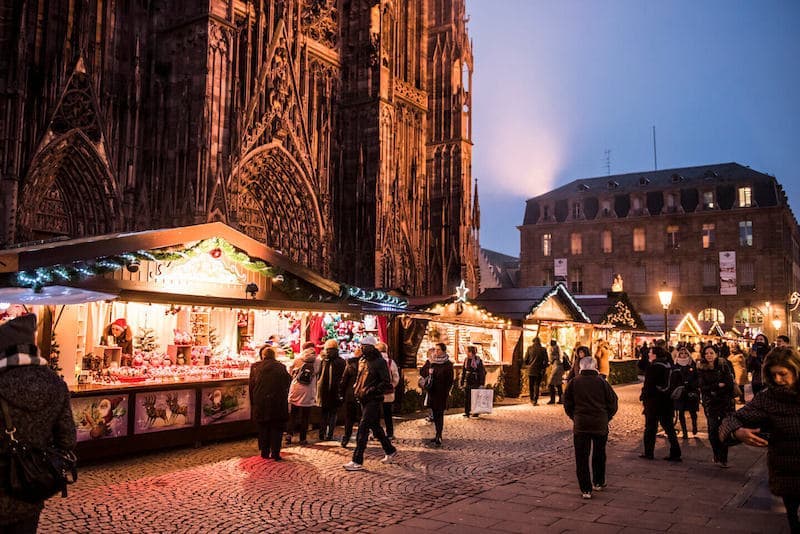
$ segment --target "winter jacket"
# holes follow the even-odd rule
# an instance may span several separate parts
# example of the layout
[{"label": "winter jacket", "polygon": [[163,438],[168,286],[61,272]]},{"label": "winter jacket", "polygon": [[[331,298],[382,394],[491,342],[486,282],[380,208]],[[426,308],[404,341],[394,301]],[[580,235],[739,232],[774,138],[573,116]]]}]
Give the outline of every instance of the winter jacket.
[{"label": "winter jacket", "polygon": [[[47,366],[39,366],[24,365],[0,371],[0,394],[8,404],[12,423],[17,430],[16,437],[42,449],[51,444],[62,450],[74,451],[76,444],[76,429],[71,407],[70,396],[65,382]],[[0,526],[32,517],[42,510],[44,503],[29,503],[15,499],[4,491],[0,484]],[[2,466],[0,466],[0,477],[5,478]]]},{"label": "winter jacket", "polygon": [[736,383],[743,387],[748,382],[747,370],[745,356],[740,352],[736,353],[731,353],[727,359],[733,370]]},{"label": "winter jacket", "polygon": [[[307,349],[302,357],[295,358],[289,374],[292,376],[292,381],[290,386],[288,399],[290,404],[302,407],[310,407],[316,405],[317,380],[319,375],[321,362],[312,349]],[[305,363],[313,363],[314,369],[312,378],[310,384],[301,384],[296,380],[302,368]]]},{"label": "winter jacket", "polygon": [[618,410],[618,398],[612,387],[594,370],[583,370],[572,380],[567,385],[563,397],[565,413],[574,421],[573,432],[575,433],[608,434],[608,424]]},{"label": "winter jacket", "polygon": [[672,414],[673,408],[673,402],[667,389],[673,364],[665,358],[656,358],[645,368],[644,383],[642,387],[641,400],[643,401],[645,414],[653,415],[660,414]]},{"label": "winter jacket", "polygon": [[540,377],[544,375],[548,362],[547,352],[541,344],[533,343],[526,351],[525,363],[528,367],[528,375]]},{"label": "winter jacket", "polygon": [[288,419],[288,394],[291,381],[291,377],[284,364],[271,358],[256,362],[251,365],[249,383],[251,413],[253,421],[284,421]]},{"label": "winter jacket", "polygon": [[701,360],[697,365],[702,404],[707,411],[715,413],[725,413],[734,410],[733,375],[730,366],[723,358],[718,357],[711,363]]},{"label": "winter jacket", "polygon": [[767,457],[770,489],[774,495],[800,498],[800,394],[795,390],[770,386],[769,388],[760,392],[747,404],[723,420],[720,429],[720,437],[724,439],[740,427],[753,428],[760,428],[762,432],[769,433]]},{"label": "winter jacket", "polygon": [[467,358],[464,363],[460,381],[461,387],[477,388],[482,387],[485,383],[486,371],[482,359],[476,356],[474,359]]},{"label": "winter jacket", "polygon": [[686,366],[675,364],[675,368],[680,372],[681,377],[680,384],[684,387],[683,392],[680,398],[674,401],[674,409],[677,411],[686,411],[695,412],[699,410],[700,397],[699,384],[699,377],[696,366],[696,364],[693,360]]},{"label": "winter jacket", "polygon": [[345,366],[339,386],[339,394],[346,404],[351,404],[356,402],[354,394],[354,387],[356,379],[358,375],[358,367],[360,358],[352,357],[345,361]]},{"label": "winter jacket", "polygon": [[565,370],[562,364],[562,357],[561,350],[556,346],[551,346],[549,350],[549,366],[547,370],[547,386],[561,386],[563,383],[563,375]]},{"label": "winter jacket", "polygon": [[751,349],[751,353],[747,360],[747,369],[752,375],[751,380],[752,384],[759,387],[763,385],[762,370],[763,362],[770,349],[768,345],[761,343],[754,343]]},{"label": "winter jacket", "polygon": [[426,406],[434,410],[445,410],[450,391],[454,383],[454,372],[453,363],[449,360],[439,363],[432,363],[428,360],[420,370],[420,376],[428,376],[430,371],[432,377],[431,386],[427,393],[427,402]]},{"label": "winter jacket", "polygon": [[325,352],[321,359],[319,380],[317,382],[317,396],[316,400],[318,405],[325,410],[338,408],[341,404],[341,398],[339,392],[339,386],[345,367],[345,363],[344,359],[340,357],[338,348],[328,348]]},{"label": "winter jacket", "polygon": [[383,400],[383,396],[385,392],[391,385],[391,380],[388,367],[378,350],[369,345],[362,346],[362,354],[358,364],[358,374],[355,381],[354,390],[354,397],[362,404],[377,399]]},{"label": "winter jacket", "polygon": [[387,353],[380,353],[387,364],[389,371],[392,390],[390,393],[385,393],[383,401],[385,403],[393,403],[395,399],[395,389],[399,383],[400,379],[399,371],[396,363],[389,357]]}]

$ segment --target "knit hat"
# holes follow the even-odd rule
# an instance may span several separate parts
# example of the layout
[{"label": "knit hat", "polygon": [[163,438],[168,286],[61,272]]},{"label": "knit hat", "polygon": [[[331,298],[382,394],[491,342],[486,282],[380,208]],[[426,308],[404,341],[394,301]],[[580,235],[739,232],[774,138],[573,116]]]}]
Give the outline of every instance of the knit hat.
[{"label": "knit hat", "polygon": [[339,346],[338,342],[334,339],[328,339],[324,344],[324,349],[337,349],[340,347]]},{"label": "knit hat", "polygon": [[114,325],[121,327],[122,329],[126,329],[128,325],[127,324],[126,320],[123,318],[119,318],[117,319],[111,323],[112,327]]},{"label": "knit hat", "polygon": [[362,345],[370,345],[374,346],[378,341],[375,337],[371,335],[368,335],[361,338],[360,343]]},{"label": "knit hat", "polygon": [[36,314],[27,314],[15,318],[0,325],[0,352],[5,352],[8,348],[20,345],[35,345],[36,341]]}]

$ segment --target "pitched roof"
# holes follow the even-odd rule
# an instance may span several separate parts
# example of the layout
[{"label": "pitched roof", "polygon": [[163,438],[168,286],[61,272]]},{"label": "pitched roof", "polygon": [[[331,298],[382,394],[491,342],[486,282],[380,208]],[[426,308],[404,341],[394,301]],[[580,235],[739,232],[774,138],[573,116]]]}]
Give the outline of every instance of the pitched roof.
[{"label": "pitched roof", "polygon": [[503,317],[522,322],[534,310],[550,297],[559,296],[563,303],[570,311],[577,322],[592,322],[562,283],[554,286],[534,286],[518,288],[491,288],[486,290],[474,300],[495,316]]}]

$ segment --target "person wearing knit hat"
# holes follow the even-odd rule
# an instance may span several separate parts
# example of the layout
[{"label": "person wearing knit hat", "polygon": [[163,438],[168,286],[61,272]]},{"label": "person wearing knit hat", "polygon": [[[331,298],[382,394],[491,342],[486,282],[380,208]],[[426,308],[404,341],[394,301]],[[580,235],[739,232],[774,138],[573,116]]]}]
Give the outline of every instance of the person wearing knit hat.
[{"label": "person wearing knit hat", "polygon": [[339,386],[345,367],[345,361],[339,354],[339,346],[336,339],[328,339],[324,345],[324,351],[320,359],[320,374],[317,383],[317,403],[321,409],[319,436],[319,441],[330,441],[334,439],[333,434],[336,426],[338,410],[342,403],[339,392]]},{"label": "person wearing knit hat", "polygon": [[125,354],[133,355],[133,336],[132,331],[125,318],[118,318],[105,327],[103,334],[103,341],[101,345],[105,344],[105,341],[109,336],[113,336],[116,346],[122,347],[122,353]]},{"label": "person wearing knit hat", "polygon": [[[65,451],[74,451],[76,444],[76,431],[70,401],[70,397],[66,384],[47,364],[46,359],[40,357],[35,343],[36,329],[36,315],[27,314],[0,324],[0,401],[6,404],[12,425],[16,428],[15,437],[20,441],[41,449],[52,446]],[[0,532],[36,532],[44,501],[33,503],[17,499],[0,485]],[[6,426],[2,421],[0,416],[0,426]]]}]

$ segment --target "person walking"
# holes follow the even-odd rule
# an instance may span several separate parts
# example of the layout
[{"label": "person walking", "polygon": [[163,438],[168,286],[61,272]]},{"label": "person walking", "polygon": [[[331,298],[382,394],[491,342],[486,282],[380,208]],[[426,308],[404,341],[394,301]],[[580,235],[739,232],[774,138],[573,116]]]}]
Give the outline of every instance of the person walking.
[{"label": "person walking", "polygon": [[291,444],[294,431],[299,428],[300,445],[307,444],[307,432],[311,407],[316,406],[317,379],[319,375],[321,363],[315,351],[313,342],[306,342],[303,346],[301,356],[295,359],[290,371],[292,378],[288,399],[290,404],[289,426],[286,438],[286,444]]},{"label": "person walking", "polygon": [[345,367],[345,361],[339,354],[339,343],[334,339],[328,339],[324,345],[324,352],[320,361],[320,374],[317,383],[317,396],[316,401],[321,409],[319,436],[319,441],[330,441],[334,439],[333,434],[336,426],[338,410],[342,403],[339,391],[339,387]]},{"label": "person walking", "polygon": [[[464,417],[470,417],[471,413],[471,393],[473,389],[482,388],[485,382],[486,374],[485,368],[482,360],[478,355],[476,346],[472,345],[467,347],[467,358],[464,363],[460,381],[460,385],[464,389],[465,395],[465,410]],[[473,415],[478,418],[478,413]]]},{"label": "person walking", "polygon": [[769,342],[764,334],[758,334],[755,338],[752,346],[750,350],[750,354],[747,360],[747,369],[751,374],[751,384],[752,392],[754,396],[763,389],[763,382],[762,367],[766,356],[770,350]]},{"label": "person walking", "polygon": [[555,396],[557,390],[558,396],[558,403],[562,404],[563,384],[563,379],[564,369],[562,361],[561,351],[555,339],[550,340],[550,347],[548,351],[549,363],[547,379],[547,383],[550,395],[550,401],[546,404],[556,404]]},{"label": "person walking", "polygon": [[525,363],[528,367],[529,387],[530,402],[534,405],[538,405],[538,400],[540,393],[541,382],[544,375],[548,359],[546,350],[541,344],[539,337],[535,337],[531,346],[529,346],[526,352]]},{"label": "person walking", "polygon": [[768,448],[767,460],[770,492],[783,498],[791,533],[800,533],[800,520],[797,515],[800,504],[800,356],[797,351],[789,347],[779,347],[772,350],[766,357],[763,368],[764,383],[769,386],[736,412],[727,416],[720,425],[719,438],[722,442],[731,436],[748,445]]},{"label": "person walking", "polygon": [[739,394],[736,401],[741,404],[745,404],[745,387],[748,381],[746,359],[739,345],[734,343],[730,350],[730,354],[728,357],[728,361],[732,368],[734,375],[734,379],[739,388]]},{"label": "person walking", "polygon": [[672,371],[672,364],[668,351],[662,346],[656,345],[650,348],[650,362],[645,371],[645,377],[641,397],[644,406],[645,426],[643,440],[644,452],[639,457],[650,460],[654,459],[654,452],[657,430],[659,423],[664,430],[670,443],[670,451],[665,460],[676,462],[681,462],[681,451],[674,426],[673,419],[673,402],[671,398],[669,389]]},{"label": "person walking", "polygon": [[618,410],[618,397],[606,380],[599,376],[596,360],[590,356],[579,359],[579,374],[572,380],[568,382],[564,394],[564,409],[567,415],[573,422],[573,439],[578,483],[583,499],[591,499],[593,490],[600,491],[606,487],[606,447],[609,430],[609,423]]},{"label": "person walking", "polygon": [[594,356],[597,362],[597,371],[601,377],[607,379],[610,374],[610,361],[613,350],[609,342],[605,340],[601,340],[598,344],[597,349]]},{"label": "person walking", "polygon": [[396,363],[390,357],[388,353],[388,348],[386,344],[382,342],[378,342],[375,346],[382,356],[387,365],[389,372],[391,384],[391,391],[384,393],[382,410],[384,423],[387,439],[394,440],[393,407],[395,399],[395,390],[400,380],[399,370]]},{"label": "person walking", "polygon": [[699,380],[695,362],[692,358],[688,348],[682,345],[678,350],[675,360],[675,368],[679,371],[680,375],[679,387],[683,386],[681,392],[677,399],[674,399],[674,408],[679,420],[681,426],[683,439],[688,439],[688,435],[686,419],[686,412],[689,412],[691,420],[693,437],[697,435],[697,417],[700,403]]},{"label": "person walking", "polygon": [[719,439],[719,430],[722,420],[734,411],[734,398],[733,373],[727,361],[718,355],[714,345],[708,345],[703,350],[702,358],[698,365],[699,385],[703,407],[707,421],[709,438],[713,453],[713,462],[721,467],[727,467],[728,453],[728,446]]},{"label": "person walking", "polygon": [[[36,343],[36,315],[26,314],[0,324],[0,400],[9,414],[12,425],[16,428],[15,437],[40,449],[50,446],[73,453],[76,446],[76,430],[67,385],[48,365],[48,361],[39,355]],[[44,507],[44,501],[30,502],[17,499],[0,484],[0,532],[19,533],[33,533],[37,531],[40,515]],[[0,410],[0,425],[4,426],[2,414]]]},{"label": "person walking", "polygon": [[275,349],[269,345],[261,347],[259,353],[261,360],[251,365],[249,380],[249,387],[251,410],[251,415],[258,428],[258,447],[262,458],[280,461],[281,438],[285,430],[288,417],[288,395],[291,382],[291,377],[284,364],[277,361]]},{"label": "person walking", "polygon": [[431,385],[427,393],[425,403],[431,410],[435,429],[435,437],[430,440],[433,446],[438,448],[442,446],[442,439],[444,416],[450,391],[454,382],[454,373],[453,364],[449,359],[445,343],[436,343],[435,351],[420,370],[420,377],[431,376]]},{"label": "person walking", "polygon": [[390,463],[397,454],[397,450],[386,436],[380,422],[384,393],[389,388],[391,383],[388,368],[380,353],[375,347],[377,340],[372,336],[366,336],[361,339],[361,355],[358,366],[358,373],[354,389],[354,394],[362,408],[362,416],[359,424],[355,448],[350,462],[343,466],[346,471],[363,471],[363,461],[370,430],[379,441],[385,454],[381,462]]},{"label": "person walking", "polygon": [[353,356],[345,361],[345,366],[339,386],[339,395],[344,404],[344,430],[342,438],[340,442],[341,446],[346,448],[352,436],[354,425],[359,418],[358,412],[359,406],[354,394],[354,388],[358,372],[358,367],[361,355],[361,349],[359,346],[354,352]]}]

